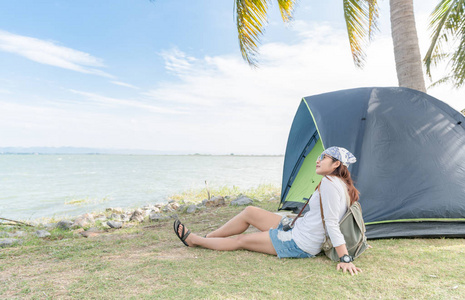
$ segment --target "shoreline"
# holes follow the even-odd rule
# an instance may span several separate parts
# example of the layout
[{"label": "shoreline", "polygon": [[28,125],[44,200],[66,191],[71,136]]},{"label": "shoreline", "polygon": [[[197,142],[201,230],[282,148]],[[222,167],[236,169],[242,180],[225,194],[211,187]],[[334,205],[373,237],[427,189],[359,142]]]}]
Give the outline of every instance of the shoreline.
[{"label": "shoreline", "polygon": [[[117,207],[112,207],[106,208],[104,212],[98,212],[86,213],[73,218],[64,218],[53,220],[49,219],[42,222],[25,222],[3,218],[0,219],[0,248],[14,247],[28,243],[35,243],[41,239],[54,239],[58,236],[67,236],[72,237],[81,236],[85,238],[94,237],[98,236],[102,234],[114,233],[119,230],[126,229],[147,224],[171,221],[179,218],[179,215],[191,215],[205,213],[212,209],[220,209],[224,207],[235,206],[247,206],[264,200],[252,199],[241,194],[232,200],[232,196],[215,196],[196,204],[189,202],[171,200],[168,204],[148,205],[134,209],[125,209]],[[273,195],[271,198],[267,197],[267,202],[276,202],[279,198]],[[10,223],[1,222],[2,220]]]},{"label": "shoreline", "polygon": [[[243,197],[249,198],[254,201],[275,200],[280,198],[280,188],[272,184],[261,184],[248,189],[241,189],[234,186],[232,187],[226,186],[209,189],[205,188],[201,189],[191,189],[183,191],[180,193],[171,195],[163,202],[124,207],[114,206],[108,206],[102,209],[96,210],[91,210],[83,211],[74,215],[63,214],[43,217],[23,219],[19,218],[13,221],[23,222],[27,224],[36,225],[58,222],[58,220],[73,220],[87,214],[91,215],[96,218],[102,217],[115,210],[121,214],[131,215],[137,210],[148,211],[144,217],[147,217],[152,210],[156,213],[165,213],[177,211],[178,209],[185,210],[191,205],[195,205],[201,208],[206,202],[210,194],[212,199],[216,197],[221,197],[226,201]],[[13,219],[6,216],[0,215],[0,218]],[[0,220],[0,226],[4,225],[1,219]],[[225,195],[223,196],[214,196],[216,195]]]}]

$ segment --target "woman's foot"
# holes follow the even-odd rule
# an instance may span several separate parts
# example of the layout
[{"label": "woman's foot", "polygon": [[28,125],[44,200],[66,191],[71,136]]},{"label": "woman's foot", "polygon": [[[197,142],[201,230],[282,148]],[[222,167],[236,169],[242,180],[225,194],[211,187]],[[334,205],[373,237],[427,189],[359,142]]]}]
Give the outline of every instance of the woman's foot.
[{"label": "woman's foot", "polygon": [[191,232],[178,220],[177,219],[174,223],[174,230],[179,239],[187,246],[193,247],[194,245],[191,241],[191,240],[194,235],[193,233],[191,236]]}]

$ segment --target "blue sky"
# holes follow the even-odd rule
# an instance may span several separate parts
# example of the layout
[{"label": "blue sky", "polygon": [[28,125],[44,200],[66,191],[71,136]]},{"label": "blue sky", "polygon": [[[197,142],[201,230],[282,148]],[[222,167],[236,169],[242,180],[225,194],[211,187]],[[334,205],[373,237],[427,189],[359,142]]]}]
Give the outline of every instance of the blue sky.
[{"label": "blue sky", "polygon": [[[240,57],[233,12],[233,1],[187,0],[130,1],[126,0],[38,1],[0,1],[0,147],[60,146],[159,150],[167,153],[256,154],[283,154],[293,116],[302,97],[342,89],[369,86],[397,86],[390,33],[388,0],[381,1],[380,32],[368,49],[366,67],[362,70],[356,69],[352,63],[342,15],[342,1],[299,1],[294,22],[284,25],[274,4],[260,51],[260,69],[251,69]],[[427,18],[436,1],[418,1],[414,3],[422,56],[426,52],[428,45]],[[431,89],[429,93],[459,110],[465,108],[464,92],[446,85]]]}]

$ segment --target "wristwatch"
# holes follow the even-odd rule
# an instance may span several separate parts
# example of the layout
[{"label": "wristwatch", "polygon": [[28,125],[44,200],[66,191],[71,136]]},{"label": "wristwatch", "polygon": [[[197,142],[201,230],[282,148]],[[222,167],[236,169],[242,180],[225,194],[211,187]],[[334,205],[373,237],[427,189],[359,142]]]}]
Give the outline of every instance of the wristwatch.
[{"label": "wristwatch", "polygon": [[346,254],[341,257],[340,258],[340,262],[347,263],[349,263],[353,261],[354,260],[352,256]]}]

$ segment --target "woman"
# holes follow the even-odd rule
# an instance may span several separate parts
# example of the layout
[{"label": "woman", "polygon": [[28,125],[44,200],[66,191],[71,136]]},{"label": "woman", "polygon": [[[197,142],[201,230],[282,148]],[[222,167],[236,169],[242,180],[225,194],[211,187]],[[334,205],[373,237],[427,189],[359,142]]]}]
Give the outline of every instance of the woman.
[{"label": "woman", "polygon": [[[253,206],[249,206],[218,229],[203,237],[193,234],[177,219],[174,224],[174,231],[185,245],[193,247],[198,246],[215,250],[237,250],[242,249],[275,255],[281,258],[289,257],[300,258],[314,257],[320,252],[325,235],[320,209],[320,194],[323,210],[327,233],[340,258],[337,269],[354,275],[362,270],[353,264],[353,258],[349,255],[345,244],[344,237],[340,231],[339,222],[347,210],[348,206],[359,199],[358,192],[354,185],[347,168],[349,164],[356,162],[356,158],[346,149],[339,147],[330,147],[321,154],[316,163],[316,173],[324,176],[309,201],[310,210],[302,217],[296,220],[293,228],[287,231],[283,231],[283,225],[287,220],[276,214]],[[240,235],[247,230],[251,224],[262,232]]]}]

